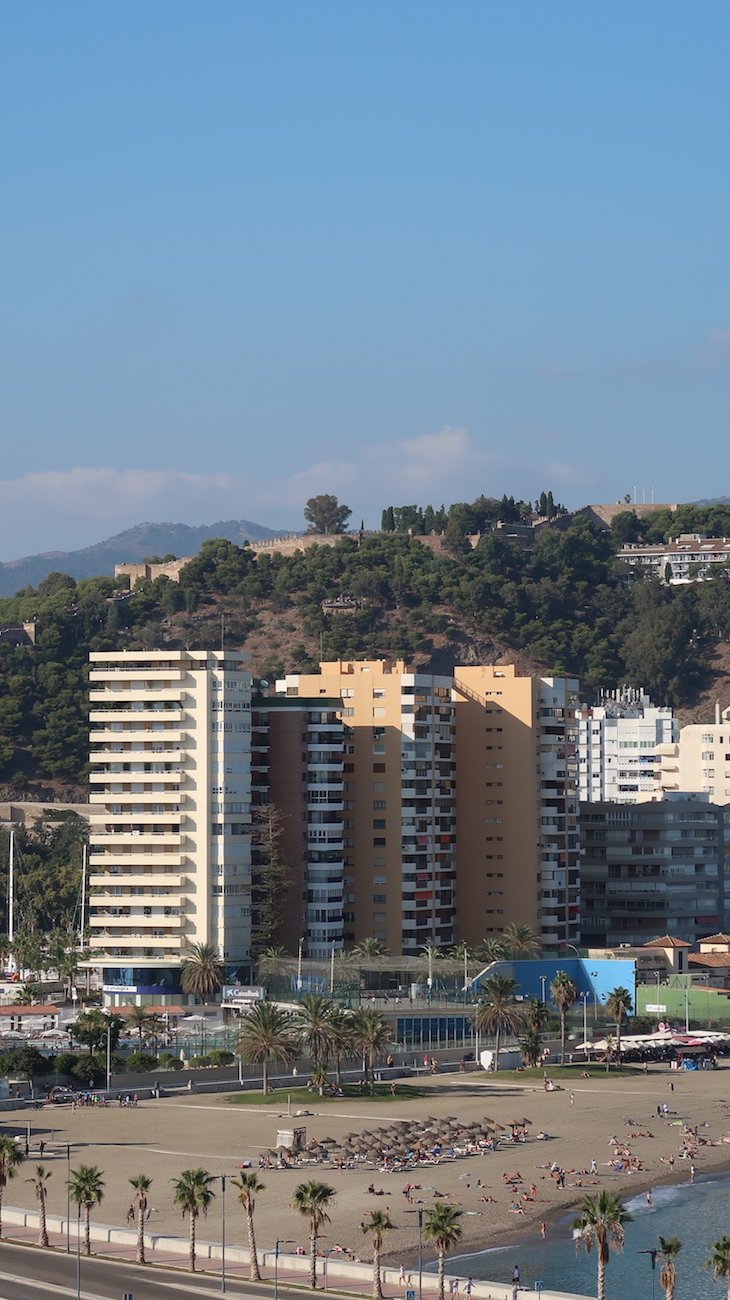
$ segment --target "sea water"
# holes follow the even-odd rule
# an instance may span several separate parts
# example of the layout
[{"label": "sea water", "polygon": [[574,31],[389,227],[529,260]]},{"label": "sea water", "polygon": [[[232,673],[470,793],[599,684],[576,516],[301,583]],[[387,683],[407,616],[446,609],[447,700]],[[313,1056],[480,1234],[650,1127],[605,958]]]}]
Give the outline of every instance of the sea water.
[{"label": "sea water", "polygon": [[[666,1238],[677,1236],[684,1245],[675,1261],[677,1272],[676,1300],[725,1300],[726,1283],[713,1281],[712,1272],[705,1267],[713,1243],[723,1235],[730,1235],[730,1174],[699,1176],[696,1183],[654,1189],[652,1206],[648,1207],[645,1194],[622,1198],[634,1220],[625,1227],[625,1243],[622,1253],[612,1251],[607,1270],[607,1300],[664,1300],[659,1281],[661,1261],[658,1256],[653,1274],[650,1255],[642,1253],[658,1246],[658,1234]],[[447,1257],[448,1274],[509,1283],[514,1265],[519,1263],[522,1287],[532,1290],[541,1279],[546,1287],[587,1296],[596,1295],[596,1262],[595,1249],[587,1256],[583,1247],[577,1253],[572,1236],[573,1212],[548,1226],[547,1239],[529,1237],[519,1244],[466,1256]]]}]

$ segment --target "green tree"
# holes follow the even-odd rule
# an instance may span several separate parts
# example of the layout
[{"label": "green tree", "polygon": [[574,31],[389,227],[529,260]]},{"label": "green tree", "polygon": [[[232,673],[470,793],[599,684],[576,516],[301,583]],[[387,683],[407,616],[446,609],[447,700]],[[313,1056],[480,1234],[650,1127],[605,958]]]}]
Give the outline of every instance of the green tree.
[{"label": "green tree", "polygon": [[183,1218],[189,1217],[189,1268],[191,1272],[196,1272],[196,1226],[199,1216],[207,1217],[209,1207],[216,1195],[212,1189],[213,1175],[201,1168],[184,1170],[179,1177],[171,1180],[174,1191],[173,1203],[180,1207]]},{"label": "green tree", "polygon": [[363,1070],[366,1080],[370,1080],[372,1085],[374,1063],[378,1055],[384,1051],[391,1041],[392,1036],[390,1027],[381,1012],[371,1007],[360,1007],[352,1014],[352,1041],[355,1048],[362,1054]]},{"label": "green tree", "polygon": [[47,1228],[46,1213],[48,1189],[48,1182],[51,1177],[51,1172],[39,1164],[35,1166],[34,1176],[25,1181],[33,1183],[35,1195],[38,1205],[39,1222],[37,1243],[40,1248],[47,1248],[49,1244]]},{"label": "green tree", "polygon": [[576,1238],[576,1249],[582,1244],[588,1254],[595,1245],[597,1258],[597,1300],[606,1300],[605,1279],[606,1268],[609,1262],[611,1249],[621,1250],[624,1240],[624,1225],[633,1218],[618,1197],[607,1191],[601,1191],[594,1197],[585,1194],[579,1205],[579,1214],[574,1223],[574,1228],[579,1234]]},{"label": "green tree", "polygon": [[254,956],[276,945],[281,938],[286,900],[292,885],[292,874],[282,852],[284,821],[281,811],[274,803],[268,802],[255,808],[252,814],[252,949]]},{"label": "green tree", "polygon": [[97,1166],[81,1165],[77,1170],[73,1170],[68,1180],[68,1187],[71,1199],[84,1211],[84,1251],[87,1256],[91,1254],[90,1237],[90,1228],[91,1212],[94,1207],[100,1205],[103,1199],[105,1187],[101,1170]]},{"label": "green tree", "polygon": [[528,959],[536,957],[540,951],[540,942],[537,936],[530,926],[517,922],[512,922],[504,931],[502,937],[502,945],[511,959]]},{"label": "green tree", "polygon": [[618,986],[610,992],[606,1000],[606,1011],[616,1025],[616,1054],[620,1065],[621,1051],[621,1037],[622,1021],[633,1011],[633,1004],[630,992],[622,986]]},{"label": "green tree", "polygon": [[540,1034],[533,1029],[528,1029],[520,1043],[521,1049],[526,1060],[529,1066],[534,1068],[539,1064],[542,1054],[542,1043]]},{"label": "green tree", "polygon": [[549,987],[552,1001],[559,1010],[561,1031],[561,1064],[565,1062],[566,1029],[567,1013],[578,997],[576,984],[565,971],[557,971]]},{"label": "green tree", "polygon": [[382,940],[372,937],[365,937],[353,946],[353,954],[359,957],[369,957],[386,955],[388,950],[386,946]]},{"label": "green tree", "polygon": [[136,1214],[137,1226],[136,1263],[141,1265],[146,1264],[144,1227],[149,1205],[149,1199],[148,1195],[151,1185],[152,1179],[145,1175],[138,1175],[128,1180],[134,1189],[134,1202]]},{"label": "green tree", "polygon": [[293,1205],[309,1222],[310,1254],[309,1281],[310,1289],[317,1289],[316,1261],[317,1241],[323,1226],[331,1221],[328,1211],[335,1196],[335,1190],[327,1184],[313,1180],[297,1185],[294,1195]]},{"label": "green tree", "polygon": [[362,1231],[373,1239],[373,1281],[372,1292],[374,1300],[383,1300],[381,1269],[381,1255],[385,1233],[394,1228],[387,1211],[371,1210],[369,1216],[362,1224]]},{"label": "green tree", "polygon": [[24,1159],[24,1155],[14,1140],[5,1133],[0,1138],[0,1238],[2,1234],[2,1204],[4,1192],[8,1182],[15,1177],[17,1169]]},{"label": "green tree", "polygon": [[445,1262],[446,1254],[461,1241],[463,1231],[460,1221],[463,1211],[442,1201],[424,1212],[423,1235],[425,1241],[434,1245],[438,1256],[438,1292],[439,1300],[444,1300]]},{"label": "green tree", "polygon": [[340,504],[336,496],[329,494],[321,494],[307,500],[303,513],[308,525],[308,532],[318,534],[336,534],[343,533],[352,512],[348,506]]},{"label": "green tree", "polygon": [[659,1234],[660,1254],[662,1265],[660,1275],[660,1284],[665,1294],[665,1300],[675,1300],[676,1274],[676,1259],[682,1248],[682,1241],[675,1236],[666,1239]]},{"label": "green tree", "polygon": [[529,1031],[541,1034],[549,1018],[549,1011],[546,1003],[536,997],[532,997],[523,1006],[525,1023]]},{"label": "green tree", "polygon": [[726,1292],[727,1300],[730,1300],[730,1236],[724,1235],[712,1244],[712,1253],[705,1266],[712,1270],[714,1280],[723,1280],[726,1285]]},{"label": "green tree", "polygon": [[271,1060],[288,1066],[295,1060],[299,1050],[299,1040],[290,1016],[273,1003],[259,1002],[241,1018],[239,1035],[236,1052],[246,1063],[262,1065],[262,1090],[264,1094],[269,1093],[268,1066]]},{"label": "green tree", "polygon": [[499,1058],[501,1037],[503,1033],[517,1034],[523,1023],[522,1010],[515,1002],[516,981],[505,975],[496,974],[483,980],[482,989],[483,997],[476,1009],[474,1019],[475,1029],[481,1034],[493,1034],[495,1043],[494,1053],[495,1061],[494,1070],[499,1071]]},{"label": "green tree", "polygon": [[256,1171],[241,1173],[240,1179],[232,1179],[232,1184],[238,1191],[238,1198],[244,1213],[246,1224],[249,1247],[250,1281],[261,1282],[255,1235],[254,1218],[256,1195],[260,1192],[265,1190],[265,1185],[259,1180]]},{"label": "green tree", "polygon": [[223,983],[224,977],[224,967],[217,945],[203,942],[193,944],[182,962],[181,975],[181,984],[183,992],[194,997],[196,1001],[205,1003],[217,993]]},{"label": "green tree", "polygon": [[332,1021],[333,1003],[323,994],[311,994],[301,997],[295,1022],[295,1028],[298,1033],[303,1047],[308,1053],[314,1068],[326,1066],[332,1042]]}]

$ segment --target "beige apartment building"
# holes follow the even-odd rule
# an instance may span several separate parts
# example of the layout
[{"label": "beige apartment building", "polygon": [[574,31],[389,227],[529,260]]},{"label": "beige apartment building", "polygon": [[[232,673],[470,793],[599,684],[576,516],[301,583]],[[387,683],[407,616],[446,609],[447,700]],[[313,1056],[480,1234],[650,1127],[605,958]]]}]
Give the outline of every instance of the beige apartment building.
[{"label": "beige apartment building", "polygon": [[689,725],[681,728],[678,742],[658,746],[660,764],[657,779],[657,793],[705,793],[713,804],[724,805],[730,802],[730,709],[722,710],[717,703],[714,723]]},{"label": "beige apartment building", "polygon": [[457,919],[458,936],[471,945],[498,935],[513,921],[533,926],[545,948],[579,941],[579,814],[576,753],[578,681],[567,678],[520,676],[513,664],[496,666],[454,667],[456,755]]},{"label": "beige apartment building", "polygon": [[392,953],[414,954],[427,944],[442,948],[462,939],[473,945],[500,934],[511,921],[533,925],[546,947],[579,939],[579,856],[575,742],[578,683],[572,679],[520,677],[513,666],[456,667],[452,677],[410,672],[403,662],[371,661],[322,663],[318,674],[292,674],[276,684],[276,690],[290,698],[340,700],[345,733],[344,802],[345,939],[382,938]]},{"label": "beige apartment building", "polygon": [[89,915],[93,964],[102,969],[107,1002],[180,1001],[180,966],[191,945],[201,942],[215,944],[231,973],[249,958],[251,943],[251,680],[238,653],[200,650],[186,651],[162,650],[91,654],[90,726],[91,804]]},{"label": "beige apartment building", "polygon": [[276,683],[276,689],[290,698],[339,699],[345,728],[344,789],[345,935],[355,941],[371,936],[382,940],[392,952],[414,955],[426,944],[445,948],[456,941],[455,894],[455,799],[454,706],[451,677],[409,672],[403,662],[371,661],[338,661],[322,663],[318,674],[293,674]]}]

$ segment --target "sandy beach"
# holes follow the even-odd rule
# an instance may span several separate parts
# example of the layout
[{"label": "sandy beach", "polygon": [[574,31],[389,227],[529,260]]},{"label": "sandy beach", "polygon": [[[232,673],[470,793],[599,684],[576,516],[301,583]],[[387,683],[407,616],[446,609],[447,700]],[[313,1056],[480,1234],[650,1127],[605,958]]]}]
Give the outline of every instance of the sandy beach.
[{"label": "sandy beach", "polygon": [[[296,1184],[311,1177],[330,1183],[337,1192],[322,1249],[343,1246],[359,1258],[370,1259],[370,1247],[359,1226],[371,1209],[388,1209],[395,1228],[385,1241],[388,1261],[412,1266],[416,1259],[418,1207],[429,1208],[442,1196],[463,1210],[463,1254],[539,1232],[541,1221],[548,1235],[555,1218],[588,1194],[605,1187],[630,1195],[666,1182],[690,1182],[692,1165],[698,1175],[730,1166],[729,1069],[683,1073],[654,1065],[646,1075],[572,1080],[563,1090],[547,1093],[539,1080],[518,1081],[480,1074],[437,1076],[423,1080],[424,1098],[311,1100],[310,1114],[295,1121],[306,1126],[308,1139],[336,1138],[402,1120],[455,1117],[464,1122],[492,1120],[507,1126],[528,1118],[526,1141],[503,1141],[496,1152],[455,1159],[404,1172],[382,1172],[370,1166],[339,1170],[316,1164],[260,1172],[266,1189],[258,1195],[256,1214],[257,1236],[261,1247],[270,1248],[277,1236],[292,1240],[287,1250],[306,1245],[306,1222],[290,1207]],[[52,1170],[48,1208],[51,1213],[66,1212],[66,1144],[71,1142],[71,1165],[95,1164],[105,1172],[105,1200],[94,1216],[102,1223],[124,1226],[132,1195],[127,1179],[141,1172],[153,1177],[151,1231],[184,1234],[188,1230],[172,1203],[170,1180],[185,1168],[202,1166],[215,1174],[235,1175],[245,1159],[254,1163],[275,1144],[277,1128],[289,1123],[283,1098],[262,1106],[233,1105],[229,1095],[194,1095],[141,1102],[135,1109],[46,1107],[41,1111],[14,1110],[3,1114],[5,1132],[22,1133],[29,1117],[32,1125],[31,1157],[5,1191],[4,1204],[34,1208],[33,1185],[26,1181],[39,1157],[38,1141],[46,1142],[43,1164]],[[235,1189],[229,1188],[228,1218],[231,1243],[246,1244],[243,1221],[234,1208]],[[218,1201],[200,1231],[201,1238],[216,1239],[220,1213]],[[621,1149],[640,1166],[630,1172],[615,1167]],[[682,1157],[684,1141],[692,1143],[693,1158]],[[564,1181],[548,1168],[553,1163],[564,1173]],[[666,1118],[655,1113],[665,1103],[670,1110]],[[698,1138],[687,1138],[686,1129],[696,1129]],[[410,1202],[402,1190],[411,1183]],[[371,1183],[383,1196],[368,1193]],[[551,1136],[538,1141],[540,1130]]]}]

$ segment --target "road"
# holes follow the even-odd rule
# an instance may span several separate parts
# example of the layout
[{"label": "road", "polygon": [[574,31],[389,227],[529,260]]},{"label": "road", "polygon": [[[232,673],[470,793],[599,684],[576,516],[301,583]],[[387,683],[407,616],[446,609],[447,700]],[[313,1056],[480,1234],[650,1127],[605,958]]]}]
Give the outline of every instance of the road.
[{"label": "road", "polygon": [[[207,1278],[158,1268],[150,1269],[123,1262],[107,1261],[82,1256],[80,1264],[80,1300],[121,1300],[125,1294],[131,1294],[135,1300],[184,1300],[188,1297],[220,1297],[220,1278]],[[52,1300],[56,1297],[77,1300],[76,1256],[63,1253],[1,1243],[0,1248],[0,1300]],[[259,1287],[236,1279],[226,1283],[226,1294],[236,1300],[261,1300],[272,1295],[272,1283],[268,1281]]]}]

